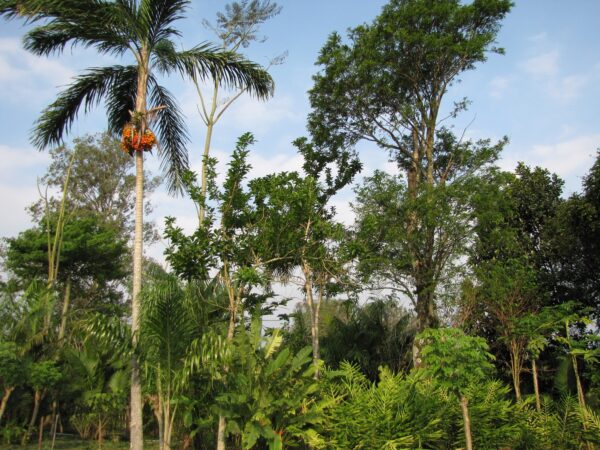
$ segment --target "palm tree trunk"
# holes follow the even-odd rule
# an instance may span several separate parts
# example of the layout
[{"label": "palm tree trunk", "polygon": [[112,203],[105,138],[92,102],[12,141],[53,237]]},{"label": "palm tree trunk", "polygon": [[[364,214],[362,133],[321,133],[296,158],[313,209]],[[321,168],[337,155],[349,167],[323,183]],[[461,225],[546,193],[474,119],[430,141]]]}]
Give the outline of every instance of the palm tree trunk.
[{"label": "palm tree trunk", "polygon": [[217,450],[225,450],[225,430],[226,424],[225,417],[221,416],[219,416],[217,435]]},{"label": "palm tree trunk", "polygon": [[471,426],[468,408],[468,399],[463,396],[460,400],[460,404],[462,412],[463,417],[465,440],[466,450],[472,450],[473,448],[472,441]]},{"label": "palm tree trunk", "polygon": [[158,426],[159,438],[159,450],[163,450],[164,446],[164,423],[162,405],[160,392],[158,395],[150,397],[149,403],[151,404]]},{"label": "palm tree trunk", "polygon": [[[133,346],[137,347],[140,329],[140,300],[139,295],[141,291],[142,281],[143,247],[143,199],[144,195],[143,174],[143,151],[135,151],[136,163],[136,191],[133,269],[132,310],[132,323],[131,323]],[[135,351],[132,357],[131,392],[130,405],[131,409],[130,424],[130,450],[143,450],[143,405],[139,363]],[[144,47],[140,53],[140,59],[136,100],[136,113],[140,115],[139,132],[142,136],[146,127],[146,96],[149,73],[148,68],[148,50]]]},{"label": "palm tree trunk", "polygon": [[8,387],[4,389],[4,393],[0,404],[0,424],[2,419],[4,413],[6,409],[7,404],[10,397],[15,388],[13,387]]},{"label": "palm tree trunk", "polygon": [[539,388],[538,378],[538,374],[536,360],[532,358],[532,367],[533,381],[536,403],[536,408],[539,413],[541,410],[541,400]]},{"label": "palm tree trunk", "polygon": [[[142,276],[143,228],[143,151],[136,151],[136,199],[133,274],[132,315],[132,334],[134,347],[138,345],[140,326],[140,301],[139,296],[141,289]],[[130,446],[131,450],[143,450],[143,439],[142,394],[139,363],[135,352],[132,358],[131,391],[130,407],[131,405],[130,430]]]},{"label": "palm tree trunk", "polygon": [[35,425],[39,411],[41,401],[42,397],[42,391],[36,390],[34,394],[34,406],[31,418],[28,427],[27,432],[23,436],[21,444],[23,446],[27,443]]}]

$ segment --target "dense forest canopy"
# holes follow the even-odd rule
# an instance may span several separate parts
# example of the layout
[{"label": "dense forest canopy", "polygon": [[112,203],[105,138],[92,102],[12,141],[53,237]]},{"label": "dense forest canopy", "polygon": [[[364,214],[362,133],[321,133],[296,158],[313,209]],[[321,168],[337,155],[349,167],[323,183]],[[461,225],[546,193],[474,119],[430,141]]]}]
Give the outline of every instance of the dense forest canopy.
[{"label": "dense forest canopy", "polygon": [[[546,167],[519,163],[514,170],[503,170],[500,160],[510,138],[475,138],[458,127],[471,102],[454,96],[457,83],[503,52],[500,31],[515,5],[509,0],[389,0],[374,19],[328,36],[316,58],[305,133],[290,143],[301,163],[295,170],[253,172],[253,156],[261,144],[252,132],[240,134],[226,159],[214,144],[222,119],[249,96],[267,107],[276,87],[271,72],[285,66],[286,53],[272,57],[264,67],[242,55],[246,49],[265,43],[260,30],[285,10],[272,0],[244,0],[226,4],[214,21],[203,20],[217,41],[180,49],[178,23],[190,13],[190,0],[0,0],[0,17],[27,23],[23,44],[36,58],[82,47],[118,64],[89,68],[75,75],[34,122],[31,143],[49,153],[49,164],[37,187],[39,198],[28,207],[32,226],[2,241],[0,291],[0,434],[2,445],[29,448],[109,448],[210,449],[593,449],[600,445],[600,238],[600,151],[594,161],[577,192],[565,192],[565,181]],[[203,143],[201,151],[188,144],[199,125],[186,121],[178,98],[159,82],[168,77],[181,79],[197,93]],[[152,194],[163,182],[172,194],[185,197],[193,214],[192,226],[173,212],[159,224],[143,220],[153,212]],[[106,115],[95,133],[66,141],[80,117],[94,108]],[[336,206],[340,193],[354,191],[352,223],[341,222]],[[390,158],[388,166],[370,172],[363,145]],[[160,241],[166,247],[161,260],[149,258],[147,248]],[[163,176],[154,176],[143,164],[159,156]]]}]

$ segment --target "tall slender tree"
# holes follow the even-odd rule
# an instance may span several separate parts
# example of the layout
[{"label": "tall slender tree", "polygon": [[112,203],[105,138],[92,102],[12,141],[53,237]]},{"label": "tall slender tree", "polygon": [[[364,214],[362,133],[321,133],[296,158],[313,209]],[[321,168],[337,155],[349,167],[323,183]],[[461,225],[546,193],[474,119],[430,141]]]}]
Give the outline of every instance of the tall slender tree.
[{"label": "tall slender tree", "polygon": [[[111,132],[119,134],[130,121],[142,136],[149,127],[151,120],[155,120],[157,132],[160,141],[159,152],[171,192],[180,189],[180,175],[188,163],[185,145],[188,138],[182,116],[173,97],[158,81],[155,75],[177,73],[194,78],[211,77],[226,85],[246,87],[250,93],[265,98],[272,90],[272,79],[261,67],[244,59],[232,52],[221,51],[209,44],[201,44],[188,50],[178,51],[174,39],[181,35],[173,23],[183,17],[190,0],[0,0],[0,16],[10,19],[24,16],[28,22],[41,23],[26,34],[24,44],[26,49],[37,55],[43,56],[62,52],[68,44],[95,48],[99,53],[117,56],[131,55],[134,59],[130,64],[91,68],[75,79],[41,115],[33,131],[32,141],[39,149],[60,144],[81,109],[87,112],[104,98],[108,116],[108,125]],[[132,305],[132,335],[135,344],[138,338],[140,318],[139,295],[142,283],[143,205],[143,151],[136,151],[136,194]],[[142,398],[138,361],[134,356],[132,364],[131,407],[131,449],[143,449],[142,412]]]},{"label": "tall slender tree", "polygon": [[[398,219],[396,227],[406,230],[403,241],[407,262],[396,273],[405,287],[405,295],[414,297],[419,331],[437,324],[435,304],[437,290],[447,262],[452,260],[454,239],[438,227],[439,223],[429,220],[439,203],[435,201],[456,180],[464,180],[464,175],[476,171],[482,164],[482,152],[475,152],[464,158],[469,149],[459,139],[447,131],[440,133],[444,99],[451,85],[466,71],[474,68],[477,63],[485,61],[488,52],[502,52],[493,45],[502,20],[511,8],[511,0],[476,0],[469,2],[454,0],[391,0],[371,25],[362,25],[350,30],[347,44],[338,33],[333,33],[323,47],[317,62],[323,70],[314,77],[315,84],[309,93],[313,110],[309,117],[309,130],[317,145],[352,148],[360,141],[369,141],[396,157],[400,171],[405,174],[406,202],[407,213]],[[451,118],[467,106],[465,101],[459,101],[450,112]],[[450,205],[456,200],[449,198]]]},{"label": "tall slender tree", "polygon": [[[205,19],[202,23],[214,32],[219,39],[223,49],[236,52],[242,48],[246,48],[253,42],[259,40],[258,30],[261,24],[278,14],[281,10],[280,6],[270,0],[243,0],[239,2],[235,1],[225,5],[225,11],[217,13],[217,19],[214,25]],[[246,87],[241,88],[228,97],[224,97],[221,91],[220,80],[215,78],[212,84],[212,95],[206,98],[197,79],[194,83],[200,100],[200,106],[199,110],[202,121],[206,127],[201,174],[201,193],[205,197],[208,184],[207,164],[210,151],[214,127],[229,107],[247,91]],[[266,69],[274,65],[281,64],[285,58],[286,53],[271,59]],[[198,204],[199,220],[202,225],[206,215],[205,206]]]}]

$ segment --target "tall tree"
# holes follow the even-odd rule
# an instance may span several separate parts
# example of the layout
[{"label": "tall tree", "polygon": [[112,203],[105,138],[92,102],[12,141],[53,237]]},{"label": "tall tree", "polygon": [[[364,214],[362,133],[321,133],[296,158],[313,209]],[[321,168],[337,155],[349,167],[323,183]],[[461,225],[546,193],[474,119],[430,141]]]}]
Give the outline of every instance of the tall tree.
[{"label": "tall tree", "polygon": [[503,344],[508,351],[508,364],[517,400],[521,399],[521,375],[532,336],[522,325],[528,316],[535,314],[548,303],[554,289],[549,282],[558,266],[550,248],[549,230],[555,230],[554,223],[561,202],[562,180],[539,167],[532,169],[520,163],[514,173],[498,172],[491,175],[475,196],[475,238],[470,255],[470,263],[477,281],[476,286],[464,285],[462,306],[465,318],[470,316],[463,325],[470,330],[487,337],[491,342]]},{"label": "tall tree", "polygon": [[[222,49],[236,52],[247,47],[252,43],[260,39],[258,32],[260,25],[281,12],[281,7],[270,0],[243,0],[226,4],[224,12],[217,13],[217,19],[214,25],[205,19],[202,23],[218,36]],[[193,80],[200,100],[200,106],[199,110],[202,121],[206,127],[201,172],[201,195],[206,196],[208,181],[207,164],[211,146],[214,127],[229,107],[247,91],[247,87],[242,87],[228,97],[223,97],[219,78],[214,78],[212,85],[212,92],[210,97],[205,98],[199,80]],[[271,59],[267,70],[274,65],[281,64],[286,54]],[[201,225],[206,215],[206,210],[204,206],[198,204],[199,220]]]},{"label": "tall tree", "polygon": [[[246,133],[239,138],[231,159],[223,186],[220,190],[216,184],[214,167],[217,161],[213,158],[207,159],[208,179],[208,199],[203,195],[201,187],[195,185],[195,176],[189,171],[185,180],[189,194],[196,204],[203,206],[207,212],[204,222],[200,224],[194,233],[188,236],[176,224],[174,218],[167,218],[165,234],[171,242],[165,253],[168,261],[177,275],[189,280],[207,281],[216,271],[216,276],[223,285],[228,297],[226,337],[228,343],[233,341],[237,323],[244,320],[244,311],[252,313],[262,308],[265,297],[269,296],[269,283],[262,273],[263,262],[257,249],[262,238],[256,231],[257,216],[250,203],[250,194],[244,185],[251,166],[247,163],[248,147],[255,142],[251,133]],[[217,450],[224,450],[226,443],[226,421],[224,416],[220,414],[217,435]],[[214,202],[215,208],[207,208],[207,200]],[[254,287],[267,294],[257,294],[252,292]],[[225,373],[229,370],[227,363],[223,362],[222,366]]]},{"label": "tall tree", "polygon": [[[363,25],[350,30],[347,43],[336,33],[332,34],[322,49],[317,63],[323,68],[314,78],[315,84],[309,93],[313,110],[309,117],[309,128],[316,144],[350,148],[360,141],[369,141],[394,155],[403,174],[409,210],[395,226],[406,229],[406,248],[409,258],[401,273],[406,284],[415,294],[419,331],[436,324],[435,297],[439,272],[449,258],[446,251],[439,254],[438,250],[449,239],[437,222],[427,220],[437,190],[442,190],[463,174],[477,169],[475,162],[481,163],[481,154],[465,160],[461,139],[439,129],[444,98],[449,88],[463,72],[474,68],[476,64],[485,60],[488,52],[503,52],[493,45],[501,22],[512,6],[510,0],[478,0],[465,4],[457,0],[391,0],[371,25]],[[456,103],[449,115],[454,116],[467,105],[465,100]]]},{"label": "tall tree", "polygon": [[[54,288],[63,292],[64,296],[63,308],[65,321],[70,309],[70,302],[79,301],[78,307],[85,309],[92,308],[106,311],[113,310],[122,299],[121,289],[127,274],[126,266],[128,262],[126,241],[115,228],[96,216],[89,215],[85,216],[72,215],[62,230],[62,245],[56,261],[60,268],[55,281]],[[34,280],[44,280],[48,271],[47,244],[47,223],[51,225],[49,233],[54,234],[56,227],[53,220],[47,221],[43,217],[38,227],[26,230],[14,238],[7,239],[7,244],[5,265],[22,285],[26,286]],[[63,338],[65,322],[63,327]]]},{"label": "tall tree", "polygon": [[[173,40],[181,34],[173,24],[184,16],[189,0],[135,0],[114,2],[105,0],[3,0],[0,4],[0,15],[10,19],[25,16],[29,22],[44,22],[28,32],[25,37],[25,48],[40,56],[61,52],[69,44],[95,48],[99,53],[121,56],[128,53],[133,57],[133,64],[94,68],[77,77],[42,114],[35,127],[32,141],[40,148],[60,144],[64,134],[68,132],[82,106],[86,112],[105,98],[110,132],[120,133],[129,121],[142,137],[148,129],[151,121],[155,120],[160,142],[159,151],[171,190],[176,191],[180,186],[182,170],[187,167],[187,155],[184,148],[187,137],[183,120],[175,101],[167,90],[159,84],[155,74],[168,74],[177,72],[192,78],[210,76],[232,86],[248,86],[251,93],[263,97],[270,93],[272,84],[270,76],[256,65],[231,52],[223,52],[207,44],[198,45],[189,50],[178,51]],[[136,151],[136,193],[132,309],[132,338],[137,342],[139,332],[140,314],[139,295],[142,283],[143,202],[143,151]],[[132,364],[131,409],[131,445],[134,450],[143,449],[142,410],[142,397],[138,363],[134,356]]]},{"label": "tall tree", "polygon": [[[123,238],[133,237],[134,231],[135,185],[134,160],[121,150],[119,139],[106,132],[74,138],[73,146],[61,146],[50,150],[51,161],[45,174],[41,179],[41,185],[50,192],[62,188],[67,171],[70,166],[70,181],[68,187],[67,212],[78,215],[91,214],[114,227]],[[144,192],[147,199],[160,182],[160,178],[146,171],[144,178]],[[30,210],[36,221],[44,214],[45,209],[44,198],[31,206]],[[156,234],[154,223],[144,222],[144,242],[154,239]],[[52,196],[47,199],[51,210],[59,210],[55,205],[60,201]],[[146,199],[144,207],[145,216],[152,212],[152,204]],[[48,193],[43,192],[45,198]]]},{"label": "tall tree", "polygon": [[259,248],[267,270],[272,275],[283,275],[280,280],[287,282],[290,274],[297,270],[301,273],[300,282],[309,316],[314,364],[316,368],[315,376],[319,377],[320,351],[320,321],[321,307],[325,299],[338,289],[345,277],[346,253],[340,251],[346,232],[342,224],[335,221],[335,210],[329,203],[332,197],[351,182],[362,166],[355,152],[336,145],[319,145],[303,136],[292,142],[304,159],[303,167],[306,177],[296,172],[272,174],[252,181],[250,186],[258,217],[264,218],[259,225],[261,240]]},{"label": "tall tree", "polygon": [[595,162],[583,181],[583,192],[574,194],[567,200],[562,202],[557,209],[556,215],[547,228],[545,235],[546,251],[553,264],[550,271],[544,272],[544,283],[548,285],[552,293],[553,302],[557,304],[576,299],[583,308],[592,308],[592,314],[596,322],[600,322],[600,189],[600,151]]}]

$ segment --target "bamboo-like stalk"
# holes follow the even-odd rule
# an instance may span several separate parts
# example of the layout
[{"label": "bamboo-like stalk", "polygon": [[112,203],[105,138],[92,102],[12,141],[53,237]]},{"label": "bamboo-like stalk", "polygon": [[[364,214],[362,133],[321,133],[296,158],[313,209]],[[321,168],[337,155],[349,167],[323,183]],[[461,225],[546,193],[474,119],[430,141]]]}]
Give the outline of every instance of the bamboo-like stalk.
[{"label": "bamboo-like stalk", "polygon": [[473,450],[471,426],[470,418],[468,408],[468,400],[466,397],[462,396],[460,400],[460,404],[463,417],[464,429],[466,450]]},{"label": "bamboo-like stalk", "polygon": [[535,358],[533,358],[532,361],[532,371],[534,390],[536,402],[536,409],[539,413],[541,410],[541,399],[538,380],[538,375],[537,366]]}]

